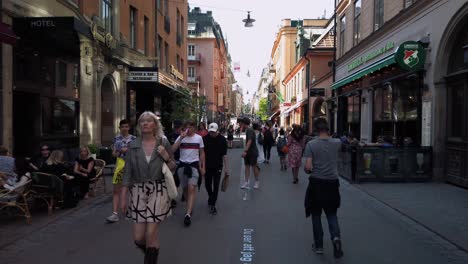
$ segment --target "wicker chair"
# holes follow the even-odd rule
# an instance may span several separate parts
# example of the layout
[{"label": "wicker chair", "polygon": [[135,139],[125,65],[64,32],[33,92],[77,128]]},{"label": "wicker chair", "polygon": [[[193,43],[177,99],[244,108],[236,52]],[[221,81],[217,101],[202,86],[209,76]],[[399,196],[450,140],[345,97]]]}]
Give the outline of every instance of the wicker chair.
[{"label": "wicker chair", "polygon": [[94,162],[94,167],[96,171],[96,176],[92,179],[90,181],[90,193],[91,197],[96,195],[96,191],[95,191],[99,182],[102,182],[104,193],[106,192],[106,184],[104,174],[103,172],[107,163],[104,160],[100,159],[96,159]]},{"label": "wicker chair", "polygon": [[31,196],[35,198],[39,199],[43,201],[47,204],[48,208],[48,214],[51,215],[55,207],[59,204],[63,204],[63,182],[58,176],[51,174],[39,172],[32,172],[32,181]]},{"label": "wicker chair", "polygon": [[19,209],[20,213],[20,216],[25,216],[27,224],[31,224],[31,216],[28,204],[28,197],[31,184],[31,180],[29,180],[20,186],[18,186],[11,190],[5,189],[0,189],[0,210],[5,208],[12,207]]}]

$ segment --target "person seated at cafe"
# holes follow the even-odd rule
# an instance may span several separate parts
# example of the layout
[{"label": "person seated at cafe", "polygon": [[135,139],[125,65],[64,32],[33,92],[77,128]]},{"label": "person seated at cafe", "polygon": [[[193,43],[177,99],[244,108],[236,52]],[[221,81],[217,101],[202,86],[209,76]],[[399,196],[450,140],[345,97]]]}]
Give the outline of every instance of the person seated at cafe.
[{"label": "person seated at cafe", "polygon": [[10,154],[9,150],[5,147],[4,146],[0,146],[0,173],[3,173],[8,184],[13,185],[16,181],[17,176],[15,170],[15,158],[13,158]]},{"label": "person seated at cafe", "polygon": [[42,168],[41,168],[40,172],[51,174],[58,176],[63,182],[63,191],[64,207],[74,207],[78,203],[79,193],[79,183],[75,177],[70,175],[74,172],[71,168],[67,167],[63,159],[65,154],[59,150],[53,150]]},{"label": "person seated at cafe", "polygon": [[35,171],[39,171],[49,157],[50,155],[50,147],[47,145],[41,145],[40,148],[40,153],[32,158],[29,164],[31,168]]},{"label": "person seated at cafe", "polygon": [[87,199],[88,197],[90,181],[96,176],[96,172],[94,167],[95,163],[94,159],[90,155],[90,150],[86,147],[81,147],[80,150],[79,156],[76,158],[74,166],[74,173],[80,186],[80,190],[81,198]]}]

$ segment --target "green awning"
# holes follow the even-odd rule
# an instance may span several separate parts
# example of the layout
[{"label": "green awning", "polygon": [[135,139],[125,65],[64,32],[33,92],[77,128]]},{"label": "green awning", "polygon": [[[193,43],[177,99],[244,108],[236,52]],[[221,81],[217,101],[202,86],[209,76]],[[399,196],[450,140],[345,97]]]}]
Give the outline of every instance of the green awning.
[{"label": "green awning", "polygon": [[364,76],[368,74],[381,69],[392,64],[396,63],[394,54],[391,54],[384,58],[370,65],[369,65],[362,69],[332,84],[332,89],[336,89],[342,86],[359,79]]}]

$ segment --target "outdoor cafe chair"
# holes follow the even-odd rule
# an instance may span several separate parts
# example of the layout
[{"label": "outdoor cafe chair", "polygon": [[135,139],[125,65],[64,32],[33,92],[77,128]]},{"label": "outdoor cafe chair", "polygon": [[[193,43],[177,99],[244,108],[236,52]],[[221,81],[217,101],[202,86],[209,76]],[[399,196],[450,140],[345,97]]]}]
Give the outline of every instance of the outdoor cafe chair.
[{"label": "outdoor cafe chair", "polygon": [[48,208],[48,214],[51,215],[55,206],[59,204],[63,204],[63,182],[58,176],[51,174],[39,172],[32,172],[32,181],[31,193],[32,197],[39,199],[43,201],[47,204]]},{"label": "outdoor cafe chair", "polygon": [[104,193],[106,192],[106,183],[104,175],[104,172],[103,174],[106,164],[106,162],[104,160],[100,159],[96,159],[94,162],[95,165],[94,166],[96,172],[96,176],[92,179],[90,181],[91,192],[90,193],[91,196],[95,196],[96,189],[98,184],[101,182],[102,182]]},{"label": "outdoor cafe chair", "polygon": [[28,197],[30,193],[30,188],[32,181],[28,180],[22,184],[17,186],[13,189],[9,190],[10,189],[0,189],[0,211],[6,208],[12,207],[18,209],[20,213],[19,216],[25,216],[27,224],[31,224],[31,216],[28,204]]}]

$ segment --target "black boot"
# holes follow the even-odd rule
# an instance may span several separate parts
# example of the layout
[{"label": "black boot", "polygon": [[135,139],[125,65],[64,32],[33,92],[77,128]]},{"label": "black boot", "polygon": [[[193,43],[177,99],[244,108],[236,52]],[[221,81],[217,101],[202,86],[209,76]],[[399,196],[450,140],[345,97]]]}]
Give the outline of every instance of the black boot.
[{"label": "black boot", "polygon": [[135,244],[137,248],[141,250],[143,254],[145,254],[146,248],[146,244],[142,242],[138,241],[134,241]]},{"label": "black boot", "polygon": [[158,262],[159,249],[158,248],[150,247],[151,248],[147,248],[145,254],[144,264],[157,264]]}]

